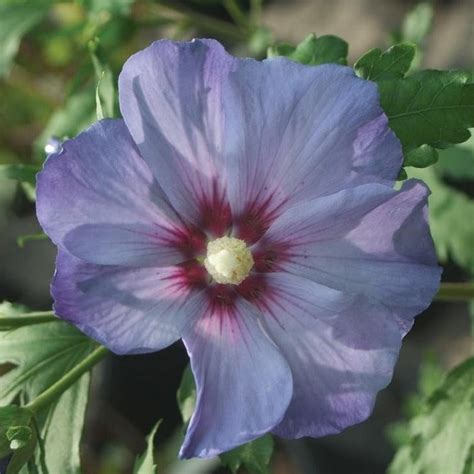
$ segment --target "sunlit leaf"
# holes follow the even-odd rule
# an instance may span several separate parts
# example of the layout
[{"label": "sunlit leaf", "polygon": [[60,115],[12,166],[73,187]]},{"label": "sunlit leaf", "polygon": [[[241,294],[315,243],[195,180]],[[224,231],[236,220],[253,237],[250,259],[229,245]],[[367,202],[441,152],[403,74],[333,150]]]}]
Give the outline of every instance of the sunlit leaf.
[{"label": "sunlit leaf", "polygon": [[421,169],[409,168],[409,176],[424,180],[431,190],[431,194],[429,198],[430,228],[435,244],[438,256],[443,263],[450,259],[469,272],[474,272],[474,219],[468,217],[474,215],[474,201],[465,194],[444,183],[436,174],[435,167]]},{"label": "sunlit leaf", "polygon": [[421,44],[425,39],[431,28],[433,17],[433,5],[429,2],[419,2],[406,16],[402,24],[401,33],[403,40],[412,42],[416,44]]},{"label": "sunlit leaf", "polygon": [[474,358],[470,358],[451,372],[446,378],[442,386],[438,389],[427,399],[422,413],[414,418],[409,425],[409,440],[397,453],[388,471],[389,474],[471,474],[473,469],[474,431],[474,412],[473,408],[474,392]]},{"label": "sunlit leaf", "polygon": [[188,423],[193,413],[196,402],[196,388],[195,383],[191,369],[189,363],[188,365],[183,373],[182,379],[179,388],[177,392],[177,400],[178,404],[184,424]]},{"label": "sunlit leaf", "polygon": [[150,434],[147,439],[147,447],[145,453],[136,460],[133,470],[134,474],[157,474],[156,465],[154,459],[154,444],[153,442],[157,431],[161,423],[161,419],[155,426]]},{"label": "sunlit leaf", "polygon": [[[15,400],[20,400],[24,403],[28,403],[58,380],[98,346],[72,326],[62,321],[55,321],[20,328],[6,332],[0,333],[0,364],[11,364],[15,367],[0,376],[0,405],[6,405]],[[45,462],[51,472],[79,472],[79,445],[81,434],[89,384],[89,374],[85,374],[59,398],[57,402],[38,414],[37,421],[41,437],[45,450]],[[37,457],[41,454],[37,451]]]},{"label": "sunlit leaf", "polygon": [[116,98],[114,83],[114,78],[111,69],[104,61],[99,59],[98,52],[99,45],[97,39],[90,42],[89,47],[90,53],[96,76],[97,83],[95,96],[96,102],[96,109],[97,119],[100,120],[104,118],[113,118]]}]

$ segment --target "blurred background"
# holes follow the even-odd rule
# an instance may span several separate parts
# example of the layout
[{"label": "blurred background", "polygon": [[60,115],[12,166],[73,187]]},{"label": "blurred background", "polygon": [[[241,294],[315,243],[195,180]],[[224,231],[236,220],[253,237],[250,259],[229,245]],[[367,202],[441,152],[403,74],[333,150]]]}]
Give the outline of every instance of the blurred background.
[{"label": "blurred background", "polygon": [[[35,217],[33,175],[45,157],[45,148],[52,137],[71,137],[96,120],[95,91],[98,77],[114,83],[122,65],[128,56],[158,38],[189,39],[193,37],[213,37],[221,41],[233,54],[265,58],[267,47],[278,41],[297,43],[310,33],[339,35],[349,43],[349,65],[372,47],[386,48],[403,33],[404,19],[417,3],[409,0],[291,0],[196,0],[163,2],[147,0],[18,1],[0,0],[0,163],[20,163],[25,165],[25,180],[21,183],[7,179],[7,171],[0,175],[0,299],[20,303],[34,310],[50,310],[49,282],[54,269],[55,249],[42,235]],[[416,321],[413,331],[406,338],[392,384],[379,395],[374,413],[369,420],[336,436],[292,442],[277,440],[271,471],[275,473],[330,474],[376,474],[385,472],[397,446],[403,442],[405,421],[419,409],[420,397],[435,388],[444,372],[466,358],[472,349],[469,309],[466,304],[437,302]],[[175,394],[188,359],[181,344],[175,345],[157,354],[128,357],[108,357],[95,372],[82,449],[85,474],[131,473],[134,457],[145,448],[145,437],[158,419],[163,418],[156,442],[160,472],[173,473],[230,472],[220,466],[218,460],[182,462],[175,460],[181,437],[181,420]],[[424,68],[472,70],[474,45],[474,3],[469,0],[442,0],[423,5],[426,14],[412,17],[412,31],[427,33],[416,38],[423,50],[422,64]],[[436,244],[445,264],[444,281],[467,281],[473,277],[474,264],[444,242]],[[473,211],[474,187],[464,174],[444,169],[442,156],[433,183],[468,201]],[[474,175],[473,140],[456,151],[464,153],[471,179]],[[461,234],[461,246],[474,246],[474,228]],[[112,98],[108,107],[115,116],[120,112]]]}]

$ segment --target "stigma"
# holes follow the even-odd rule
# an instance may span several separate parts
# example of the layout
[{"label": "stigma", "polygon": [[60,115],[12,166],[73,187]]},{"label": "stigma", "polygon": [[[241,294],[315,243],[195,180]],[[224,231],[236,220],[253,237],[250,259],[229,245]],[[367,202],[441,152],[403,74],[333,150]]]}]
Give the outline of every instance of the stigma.
[{"label": "stigma", "polygon": [[223,237],[210,241],[207,246],[207,254],[204,261],[204,265],[209,274],[217,283],[238,285],[247,278],[254,264],[252,255],[245,242],[242,240],[230,237]]}]

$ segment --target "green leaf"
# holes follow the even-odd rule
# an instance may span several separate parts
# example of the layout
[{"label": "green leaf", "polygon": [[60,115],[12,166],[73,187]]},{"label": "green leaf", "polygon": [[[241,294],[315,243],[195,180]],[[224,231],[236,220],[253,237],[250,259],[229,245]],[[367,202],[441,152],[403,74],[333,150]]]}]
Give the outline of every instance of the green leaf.
[{"label": "green leaf", "polygon": [[397,181],[403,181],[407,179],[408,177],[406,170],[402,167],[399,172],[398,176],[397,177]]},{"label": "green leaf", "polygon": [[33,435],[32,429],[28,426],[12,426],[7,430],[6,435],[7,438],[10,442],[10,449],[15,450],[25,447],[30,441]]},{"label": "green leaf", "polygon": [[403,165],[413,167],[420,168],[424,168],[430,166],[434,164],[438,161],[439,156],[437,150],[427,145],[422,145],[422,146],[411,151],[406,154],[405,156]]},{"label": "green leaf", "polygon": [[177,401],[181,414],[184,424],[188,423],[193,413],[196,402],[196,388],[195,383],[190,365],[188,364],[183,374],[180,386],[177,392]]},{"label": "green leaf", "polygon": [[468,141],[464,143],[439,152],[440,159],[437,165],[437,171],[443,176],[456,180],[474,180],[474,136],[472,136]]},{"label": "green leaf", "polygon": [[294,52],[296,48],[292,45],[287,43],[278,43],[280,44],[274,45],[269,47],[267,51],[267,56],[268,58],[272,58],[281,56],[288,57]]},{"label": "green leaf", "polygon": [[390,125],[400,140],[405,150],[409,151],[424,144],[439,148],[443,148],[450,144],[460,143],[467,140],[470,136],[468,128],[474,126],[474,83],[469,83],[471,74],[460,71],[445,71],[425,70],[405,78],[394,80],[383,80],[378,83],[381,97],[381,105],[388,116]]},{"label": "green leaf", "polygon": [[[30,402],[91,353],[97,345],[72,326],[62,321],[55,321],[22,327],[11,331],[0,333],[0,364],[8,364],[13,367],[0,377],[0,405],[8,404],[17,399],[21,399],[24,404]],[[79,446],[89,385],[89,374],[85,374],[54,403],[40,413],[36,419],[44,448],[45,462],[50,472],[78,472],[80,464],[79,453]],[[37,464],[41,453],[36,452]]]},{"label": "green leaf", "polygon": [[295,47],[287,44],[281,44],[269,49],[268,53],[268,57],[283,56],[303,64],[312,65],[316,65],[326,63],[347,64],[348,44],[340,38],[332,35],[327,35],[317,38],[315,34],[311,34]]},{"label": "green leaf", "polygon": [[427,399],[423,412],[412,420],[409,425],[409,443],[399,450],[388,470],[388,474],[463,474],[472,472],[473,451],[474,443],[474,411],[473,407],[474,397],[474,358],[470,358],[447,375],[443,385]]},{"label": "green leaf", "polygon": [[6,75],[9,71],[15,56],[18,51],[22,37],[45,17],[53,0],[36,0],[33,2],[24,0],[7,1],[0,2],[0,77]]},{"label": "green leaf", "polygon": [[12,453],[6,472],[8,474],[17,474],[20,470],[32,456],[36,443],[36,437],[34,432],[30,427],[33,417],[33,413],[27,409],[14,405],[0,407],[0,459],[10,456]]},{"label": "green leaf", "polygon": [[89,49],[96,76],[97,84],[95,94],[97,119],[110,118],[114,117],[114,109],[116,96],[114,84],[114,78],[111,69],[104,61],[99,59],[98,51],[99,47],[98,39],[89,42]]},{"label": "green leaf", "polygon": [[273,453],[274,445],[272,435],[268,434],[251,442],[220,455],[221,462],[226,466],[235,474],[240,467],[244,467],[250,474],[265,474],[269,472],[269,465]]},{"label": "green leaf", "polygon": [[421,2],[414,7],[406,16],[402,24],[401,31],[401,35],[404,41],[410,41],[416,44],[422,44],[431,28],[433,17],[433,5],[429,2]]},{"label": "green leaf", "polygon": [[397,78],[402,78],[408,71],[416,53],[416,45],[409,43],[402,43],[404,44],[395,45],[384,52],[377,48],[370,50],[365,54],[355,63],[354,68],[358,76],[365,79],[376,81]]},{"label": "green leaf", "polygon": [[91,15],[95,15],[99,14],[104,11],[105,11],[113,15],[120,15],[125,16],[129,14],[134,0],[84,0],[84,4]]},{"label": "green leaf", "polygon": [[161,423],[161,420],[159,420],[148,437],[147,440],[147,447],[145,453],[140,457],[136,461],[134,467],[133,474],[156,474],[157,470],[156,465],[154,459],[154,439],[157,431]]},{"label": "green leaf", "polygon": [[474,220],[466,217],[474,215],[474,201],[463,193],[445,184],[436,174],[437,166],[430,168],[421,169],[409,168],[409,176],[423,180],[428,186],[432,192],[429,198],[429,213],[430,227],[440,261],[445,262],[450,259],[455,263],[469,272],[474,272]]},{"label": "green leaf", "polygon": [[[15,405],[5,406],[0,407],[0,459],[5,457],[17,448],[11,446],[13,441],[19,437],[17,436],[19,428],[28,428],[33,415],[30,410]],[[20,442],[25,440],[24,436],[20,433]],[[31,436],[31,429],[30,431],[30,438]]]},{"label": "green leaf", "polygon": [[422,363],[419,370],[418,385],[418,390],[416,394],[410,394],[403,403],[402,409],[408,420],[394,422],[387,427],[386,433],[393,445],[398,448],[404,444],[408,444],[410,441],[409,420],[423,412],[425,405],[425,400],[440,387],[443,382],[445,377],[445,373],[440,366],[438,359],[434,353],[431,352],[424,354]]},{"label": "green leaf", "polygon": [[27,182],[35,186],[36,180],[36,175],[40,170],[39,166],[20,164],[0,164],[0,179],[9,179],[16,180],[22,182]]}]

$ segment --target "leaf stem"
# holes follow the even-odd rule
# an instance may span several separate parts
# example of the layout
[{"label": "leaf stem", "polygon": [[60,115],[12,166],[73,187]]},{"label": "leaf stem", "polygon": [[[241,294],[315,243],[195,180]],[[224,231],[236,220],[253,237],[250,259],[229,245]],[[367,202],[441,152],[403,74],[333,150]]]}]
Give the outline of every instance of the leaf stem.
[{"label": "leaf stem", "polygon": [[23,248],[24,248],[25,244],[31,241],[45,240],[49,238],[48,237],[47,235],[43,233],[39,233],[35,234],[30,234],[19,236],[17,239],[17,243],[18,247]]},{"label": "leaf stem", "polygon": [[4,331],[28,325],[50,322],[58,320],[53,311],[44,311],[42,312],[35,312],[25,313],[24,315],[10,316],[3,316],[0,312],[0,331]]},{"label": "leaf stem", "polygon": [[57,398],[75,383],[82,375],[88,371],[103,358],[108,353],[108,349],[103,346],[99,346],[81,362],[59,380],[43,392],[35,399],[24,407],[36,414],[48,406]]},{"label": "leaf stem", "polygon": [[464,283],[442,283],[438,292],[435,299],[439,301],[468,301],[474,299],[474,282],[466,282]]}]

